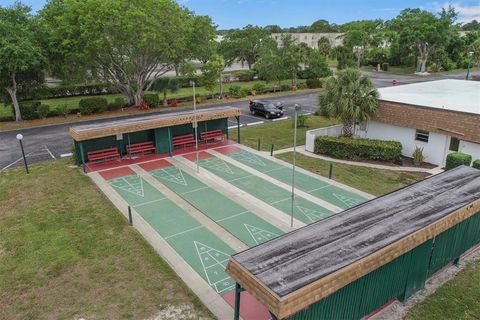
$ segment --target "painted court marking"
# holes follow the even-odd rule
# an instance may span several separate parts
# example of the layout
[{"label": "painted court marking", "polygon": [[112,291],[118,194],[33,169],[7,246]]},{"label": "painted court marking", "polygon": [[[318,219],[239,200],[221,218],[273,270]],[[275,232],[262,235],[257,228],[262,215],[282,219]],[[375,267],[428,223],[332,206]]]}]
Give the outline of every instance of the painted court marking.
[{"label": "painted court marking", "polygon": [[185,234],[186,233],[190,232],[197,229],[203,228],[203,225],[199,225],[199,226],[194,227],[177,233],[169,236],[164,237],[164,239],[168,239],[174,237]]},{"label": "painted court marking", "polygon": [[341,194],[333,193],[333,196],[343,203],[347,206],[349,207],[353,207],[362,203],[364,202],[351,198]]},{"label": "painted court marking", "polygon": [[316,221],[321,219],[323,216],[321,213],[315,210],[310,209],[299,206],[296,206],[299,211],[303,214],[312,222],[316,222]]},{"label": "painted court marking", "polygon": [[206,167],[212,169],[212,170],[216,170],[233,175],[234,173],[233,171],[228,164],[224,161],[220,159],[216,158],[209,158],[207,159],[203,159],[203,164],[206,164]]},{"label": "painted court marking", "polygon": [[252,164],[261,166],[265,167],[266,165],[260,158],[255,155],[250,153],[248,154],[247,154],[243,152],[239,152],[238,155],[240,159]]},{"label": "painted court marking", "polygon": [[[144,192],[143,179],[137,176],[133,177],[123,177],[117,178],[115,182],[111,184],[113,187],[126,191],[141,197],[144,197]],[[135,182],[131,183],[128,178],[135,178],[139,180],[139,182]],[[120,181],[120,184],[116,183]]]},{"label": "painted court marking", "polygon": [[224,272],[230,257],[229,255],[223,252],[208,246],[200,242],[193,240],[199,258],[202,264],[202,266],[209,284],[215,288],[218,293],[233,289],[234,285],[230,277],[224,277],[225,273]]},{"label": "painted court marking", "polygon": [[177,168],[172,166],[167,168],[157,169],[156,172],[161,172],[165,174],[157,174],[157,176],[161,179],[174,183],[185,186],[189,185],[188,184],[184,176],[182,171]]},{"label": "painted court marking", "polygon": [[257,245],[274,238],[279,236],[279,235],[257,227],[249,225],[250,224],[244,224],[245,227]]}]

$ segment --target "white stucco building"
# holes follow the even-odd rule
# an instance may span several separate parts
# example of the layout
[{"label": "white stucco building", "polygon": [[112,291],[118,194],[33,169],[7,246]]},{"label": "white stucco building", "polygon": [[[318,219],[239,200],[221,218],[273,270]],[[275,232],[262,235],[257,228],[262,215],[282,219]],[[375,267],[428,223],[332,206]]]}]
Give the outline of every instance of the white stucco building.
[{"label": "white stucco building", "polygon": [[357,126],[356,135],[365,138],[400,141],[403,147],[402,154],[411,157],[416,146],[422,147],[427,162],[442,166],[445,164],[446,156],[453,152],[463,152],[471,155],[473,160],[480,159],[480,82],[448,79],[384,88],[380,88],[379,114],[372,120]]}]

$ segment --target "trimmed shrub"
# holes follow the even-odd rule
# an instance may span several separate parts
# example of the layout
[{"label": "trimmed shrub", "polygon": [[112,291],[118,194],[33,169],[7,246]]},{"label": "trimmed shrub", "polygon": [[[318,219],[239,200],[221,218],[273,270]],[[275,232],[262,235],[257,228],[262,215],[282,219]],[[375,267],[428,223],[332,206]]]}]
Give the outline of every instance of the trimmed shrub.
[{"label": "trimmed shrub", "polygon": [[154,93],[145,93],[143,97],[143,102],[145,102],[149,107],[153,108],[158,107],[158,106],[160,103],[160,99],[158,94]]},{"label": "trimmed shrub", "polygon": [[122,97],[116,97],[114,101],[109,103],[106,110],[113,111],[123,108],[125,105],[125,99]]},{"label": "trimmed shrub", "polygon": [[79,110],[81,114],[86,115],[102,112],[106,110],[107,108],[108,103],[107,99],[103,98],[95,97],[91,97],[93,98],[89,98],[81,99],[79,102]]},{"label": "trimmed shrub", "polygon": [[28,102],[23,102],[19,104],[21,115],[23,120],[31,120],[39,118],[37,112],[38,108],[41,104],[39,101],[30,101]]},{"label": "trimmed shrub", "polygon": [[229,94],[235,98],[237,98],[237,99],[246,97],[248,94],[249,90],[240,86],[235,85],[230,87],[229,88]]},{"label": "trimmed shrub", "polygon": [[13,121],[15,120],[14,116],[0,116],[0,122],[8,122]]},{"label": "trimmed shrub", "polygon": [[400,142],[394,141],[388,141],[368,139],[356,139],[345,137],[320,136],[315,139],[315,153],[327,155],[337,158],[347,159],[378,160],[386,160],[388,161],[398,159],[401,155],[402,146]]},{"label": "trimmed shrub", "polygon": [[261,93],[265,92],[266,88],[266,85],[262,83],[257,83],[253,85],[252,90],[254,90],[257,94],[261,94]]},{"label": "trimmed shrub", "polygon": [[68,105],[66,104],[61,104],[63,105],[59,105],[56,110],[58,111],[59,115],[66,117],[70,110],[69,109]]},{"label": "trimmed shrub", "polygon": [[48,118],[52,117],[63,116],[64,114],[57,108],[58,109],[49,110],[49,111],[46,117]]},{"label": "trimmed shrub", "polygon": [[256,75],[256,71],[254,70],[239,70],[228,73],[236,77],[237,77],[238,81],[242,82],[246,82],[253,81]]},{"label": "trimmed shrub", "polygon": [[473,161],[472,166],[472,167],[480,170],[480,159]]},{"label": "trimmed shrub", "polygon": [[307,79],[306,81],[306,84],[309,89],[321,88],[322,86],[322,84],[320,80],[321,79],[315,78],[311,79]]},{"label": "trimmed shrub", "polygon": [[68,114],[72,115],[76,115],[80,113],[81,113],[80,110],[80,108],[73,108],[68,110]]},{"label": "trimmed shrub", "polygon": [[306,83],[298,83],[297,87],[300,91],[302,89],[307,89],[308,87]]},{"label": "trimmed shrub", "polygon": [[455,153],[447,154],[445,170],[449,170],[462,165],[470,166],[470,165],[472,161],[472,156],[464,153],[457,152]]},{"label": "trimmed shrub", "polygon": [[19,100],[45,99],[54,98],[66,97],[79,96],[90,96],[95,95],[108,94],[119,93],[119,90],[113,86],[107,83],[99,83],[97,84],[75,85],[63,85],[52,87],[44,85],[39,87],[34,90],[20,92],[18,96]]},{"label": "trimmed shrub", "polygon": [[37,114],[40,119],[45,119],[49,113],[50,109],[49,105],[44,104],[40,104],[37,108]]},{"label": "trimmed shrub", "polygon": [[291,89],[290,85],[286,84],[282,84],[280,87],[280,91],[290,91]]}]

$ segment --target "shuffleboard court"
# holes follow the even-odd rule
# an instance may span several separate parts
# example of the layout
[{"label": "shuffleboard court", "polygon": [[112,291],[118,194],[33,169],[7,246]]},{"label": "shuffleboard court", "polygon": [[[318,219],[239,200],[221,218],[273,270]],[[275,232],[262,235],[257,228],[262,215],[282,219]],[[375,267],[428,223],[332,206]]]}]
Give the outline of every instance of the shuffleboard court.
[{"label": "shuffleboard court", "polygon": [[281,230],[256,215],[222,194],[165,160],[160,160],[143,165],[139,165],[159,181],[203,213],[241,241],[251,247],[272,239],[284,233]]},{"label": "shuffleboard court", "polygon": [[[295,187],[314,196],[343,209],[347,209],[365,202],[367,199],[357,194],[311,176],[297,171],[295,174]],[[284,183],[291,185],[292,177],[292,169],[286,166],[260,156],[253,153],[234,146],[219,148],[214,150],[226,155],[237,161]]]},{"label": "shuffleboard court", "polygon": [[[240,168],[224,161],[207,152],[200,152],[199,163],[202,167],[235,186],[270,205],[289,215],[291,214],[291,193],[261,178],[251,174]],[[323,219],[335,213],[319,205],[309,201],[296,195],[294,205],[294,217],[299,220],[307,224]],[[183,157],[191,161],[195,162],[196,158],[195,154],[183,155]]]},{"label": "shuffleboard court", "polygon": [[223,295],[228,293],[234,288],[235,282],[224,272],[229,258],[235,251],[232,249],[182,209],[142,178],[136,175],[130,170],[132,174],[118,177],[107,180],[116,192],[149,223],[189,265],[219,294]]}]

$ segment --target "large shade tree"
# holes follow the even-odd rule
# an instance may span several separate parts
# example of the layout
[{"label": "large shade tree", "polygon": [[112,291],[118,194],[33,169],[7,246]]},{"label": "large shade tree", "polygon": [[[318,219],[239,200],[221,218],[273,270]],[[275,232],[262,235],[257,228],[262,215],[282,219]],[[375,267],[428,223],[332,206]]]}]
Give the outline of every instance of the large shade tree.
[{"label": "large shade tree", "polygon": [[261,45],[265,40],[271,38],[267,31],[260,27],[258,27],[249,25],[240,30],[232,30],[228,32],[220,45],[220,52],[226,60],[227,64],[231,64],[235,61],[246,62],[250,70],[253,67],[259,57]]},{"label": "large shade tree", "polygon": [[363,122],[367,120],[378,112],[378,100],[379,96],[378,92],[369,78],[361,73],[358,69],[346,69],[340,71],[334,76],[329,78],[326,83],[326,90],[320,97],[320,113],[332,117],[340,119],[343,123],[343,134],[349,137],[353,136],[354,131],[353,127],[356,122]]},{"label": "large shade tree", "polygon": [[399,16],[392,20],[389,24],[390,29],[398,33],[399,46],[408,49],[417,53],[418,58],[417,69],[421,72],[426,72],[427,62],[432,52],[440,47],[444,46],[450,38],[451,33],[455,31],[452,27],[457,15],[453,8],[443,9],[437,17],[430,12],[419,9],[406,9],[401,12]]},{"label": "large shade tree", "polygon": [[111,83],[127,96],[129,104],[137,105],[141,102],[144,92],[150,89],[156,79],[172,69],[182,55],[189,56],[191,51],[185,49],[192,44],[188,43],[191,34],[194,16],[171,0],[51,0],[40,13],[44,28],[46,43],[49,49],[49,58],[52,63],[51,70],[63,78],[67,78],[71,75],[96,76]]},{"label": "large shade tree", "polygon": [[35,32],[35,23],[30,13],[30,8],[18,3],[10,8],[4,8],[0,7],[0,89],[2,97],[7,93],[7,101],[11,102],[14,108],[16,121],[22,120],[21,113],[17,96],[18,92],[29,90],[33,87],[43,82],[43,57],[41,48],[37,42],[37,38]]}]

